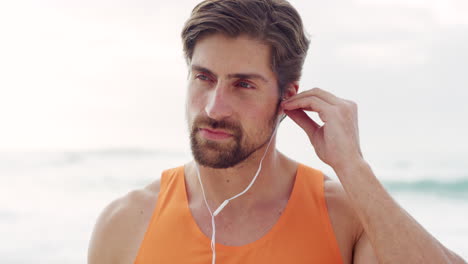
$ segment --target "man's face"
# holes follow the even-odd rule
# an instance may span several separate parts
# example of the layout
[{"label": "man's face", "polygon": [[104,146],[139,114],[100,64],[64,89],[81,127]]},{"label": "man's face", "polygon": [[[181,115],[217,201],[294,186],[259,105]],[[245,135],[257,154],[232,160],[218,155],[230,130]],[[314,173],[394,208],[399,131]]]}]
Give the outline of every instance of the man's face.
[{"label": "man's face", "polygon": [[197,41],[189,68],[190,73],[189,77],[186,113],[190,135],[192,153],[199,164],[214,168],[229,168],[244,160],[253,153],[267,144],[276,125],[279,96],[277,86],[277,80],[270,68],[270,51],[268,46],[250,38],[242,36],[235,38],[231,38],[216,34],[201,39]]}]

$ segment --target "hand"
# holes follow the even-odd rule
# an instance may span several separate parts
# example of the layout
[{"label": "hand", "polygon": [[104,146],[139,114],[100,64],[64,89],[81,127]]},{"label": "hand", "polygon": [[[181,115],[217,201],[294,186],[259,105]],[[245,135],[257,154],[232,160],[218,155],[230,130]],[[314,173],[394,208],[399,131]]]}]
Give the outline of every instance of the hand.
[{"label": "hand", "polygon": [[[301,127],[302,127],[307,134],[314,148],[316,153],[321,160],[332,167],[335,171],[345,167],[349,163],[354,161],[363,159],[360,147],[358,126],[357,109],[357,104],[351,101],[339,98],[328,92],[318,88],[315,88],[295,95],[282,102],[282,106],[286,114]],[[307,115],[304,111],[310,111],[317,112],[324,125],[320,126]]]}]

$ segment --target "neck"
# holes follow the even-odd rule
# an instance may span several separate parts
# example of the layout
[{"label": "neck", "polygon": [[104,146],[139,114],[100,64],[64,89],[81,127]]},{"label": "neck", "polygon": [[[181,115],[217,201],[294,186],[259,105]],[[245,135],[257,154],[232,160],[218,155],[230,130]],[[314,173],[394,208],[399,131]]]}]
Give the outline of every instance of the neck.
[{"label": "neck", "polygon": [[[293,176],[297,165],[275,149],[275,142],[273,140],[265,155],[262,164],[262,168],[255,182],[247,192],[230,203],[230,211],[242,210],[253,207],[256,204],[266,202],[277,199],[283,194],[288,195],[293,183],[293,177],[286,176]],[[265,146],[251,155],[249,158],[233,167],[225,169],[215,169],[198,165],[200,176],[208,203],[213,212],[222,202],[244,191],[251,182],[257,171],[267,146]],[[191,196],[198,201],[203,201],[202,190],[196,174],[195,162],[192,162],[188,167],[190,178],[188,182],[190,182]]]}]

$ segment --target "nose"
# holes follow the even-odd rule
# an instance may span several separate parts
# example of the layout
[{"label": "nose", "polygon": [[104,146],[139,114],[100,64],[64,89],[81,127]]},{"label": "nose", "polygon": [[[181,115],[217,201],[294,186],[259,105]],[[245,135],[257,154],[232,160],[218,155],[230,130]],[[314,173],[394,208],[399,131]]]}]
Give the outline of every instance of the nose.
[{"label": "nose", "polygon": [[228,117],[232,114],[231,101],[229,97],[228,87],[220,82],[213,88],[215,89],[210,90],[208,97],[207,104],[205,108],[206,114],[211,118],[217,120],[221,120]]}]

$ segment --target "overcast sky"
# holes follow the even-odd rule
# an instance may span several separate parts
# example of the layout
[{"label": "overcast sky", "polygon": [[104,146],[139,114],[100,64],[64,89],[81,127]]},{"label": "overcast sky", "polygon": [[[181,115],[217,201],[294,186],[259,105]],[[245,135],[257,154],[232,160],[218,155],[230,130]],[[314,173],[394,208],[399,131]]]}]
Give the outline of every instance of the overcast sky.
[{"label": "overcast sky", "polygon": [[[186,151],[188,144],[184,114],[186,71],[179,34],[184,22],[197,1],[98,0],[76,1],[43,0],[39,1],[19,1],[0,2],[0,150],[89,149],[127,147],[159,148]],[[364,150],[373,151],[413,150],[418,151],[456,151],[467,152],[468,117],[468,0],[366,0],[350,1],[338,0],[314,1],[291,1],[301,13],[306,28],[311,37],[311,45],[301,80],[301,90],[320,87],[344,98],[356,101],[359,106],[361,138]],[[288,119],[282,126],[279,133],[279,147],[299,155],[307,140],[303,132]]]}]

